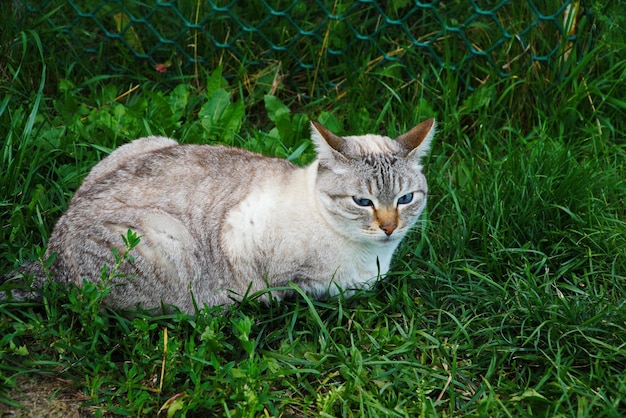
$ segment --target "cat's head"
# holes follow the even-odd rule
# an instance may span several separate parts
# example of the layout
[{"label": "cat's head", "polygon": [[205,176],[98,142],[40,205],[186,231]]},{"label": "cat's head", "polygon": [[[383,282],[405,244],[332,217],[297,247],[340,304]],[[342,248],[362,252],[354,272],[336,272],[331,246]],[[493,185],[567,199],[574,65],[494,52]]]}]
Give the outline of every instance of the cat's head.
[{"label": "cat's head", "polygon": [[360,241],[396,241],[402,238],[415,223],[425,207],[428,189],[426,179],[422,172],[421,159],[428,153],[435,130],[435,119],[429,119],[395,139],[378,135],[370,135],[339,137],[317,122],[312,122],[312,137],[318,157],[317,195],[327,220],[333,224],[337,231],[349,238]]}]

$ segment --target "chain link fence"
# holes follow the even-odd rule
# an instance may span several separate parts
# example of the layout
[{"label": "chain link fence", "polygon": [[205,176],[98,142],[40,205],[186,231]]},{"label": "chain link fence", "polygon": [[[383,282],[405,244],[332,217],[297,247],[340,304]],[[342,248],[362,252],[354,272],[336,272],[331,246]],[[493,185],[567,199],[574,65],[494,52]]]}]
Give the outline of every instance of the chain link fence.
[{"label": "chain link fence", "polygon": [[454,72],[469,90],[494,74],[505,77],[517,74],[534,65],[552,65],[555,61],[567,59],[572,52],[581,53],[590,46],[590,11],[583,0],[458,0],[424,2],[416,0],[245,0],[143,0],[45,0],[41,1],[13,0],[14,23],[18,30],[45,26],[56,33],[54,41],[64,45],[66,52],[54,58],[67,61],[66,66],[88,54],[95,67],[102,66],[108,71],[122,72],[139,64],[149,67],[149,71],[165,73],[181,68],[183,72],[222,65],[226,74],[279,75],[285,83],[298,89],[305,85],[324,83],[328,86],[337,86],[353,75],[373,72],[404,80],[424,80],[443,71]]}]

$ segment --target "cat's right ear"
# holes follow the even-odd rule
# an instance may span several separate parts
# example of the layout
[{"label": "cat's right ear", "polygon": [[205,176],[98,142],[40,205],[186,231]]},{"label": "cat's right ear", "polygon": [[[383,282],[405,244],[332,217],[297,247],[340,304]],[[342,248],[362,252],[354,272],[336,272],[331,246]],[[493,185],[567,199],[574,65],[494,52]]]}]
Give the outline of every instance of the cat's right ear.
[{"label": "cat's right ear", "polygon": [[396,138],[396,141],[400,142],[409,152],[409,158],[414,158],[418,163],[426,155],[427,155],[430,149],[431,143],[436,131],[436,123],[434,117],[419,124],[404,134]]},{"label": "cat's right ear", "polygon": [[345,147],[345,140],[341,137],[333,133],[318,122],[313,121],[311,122],[312,128],[312,133],[311,137],[315,147],[318,158],[321,161],[345,161],[345,157],[342,153]]}]

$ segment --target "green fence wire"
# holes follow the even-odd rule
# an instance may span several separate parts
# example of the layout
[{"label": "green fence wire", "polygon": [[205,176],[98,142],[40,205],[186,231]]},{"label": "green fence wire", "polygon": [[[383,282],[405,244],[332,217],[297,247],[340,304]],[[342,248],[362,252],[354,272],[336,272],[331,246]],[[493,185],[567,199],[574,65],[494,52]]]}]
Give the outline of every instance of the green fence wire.
[{"label": "green fence wire", "polygon": [[425,2],[414,0],[251,0],[247,1],[229,0],[143,0],[49,0],[39,1],[13,0],[15,23],[25,28],[32,21],[58,30],[57,40],[64,43],[69,52],[57,58],[71,61],[76,54],[91,55],[94,66],[105,65],[108,71],[123,71],[140,63],[157,72],[169,72],[171,66],[185,70],[222,65],[226,74],[279,74],[288,85],[301,86],[312,81],[337,87],[353,74],[373,72],[408,80],[421,80],[443,71],[454,71],[470,89],[494,73],[505,78],[536,65],[565,59],[573,52],[589,46],[589,37],[579,31],[590,12],[583,0],[456,0]]}]

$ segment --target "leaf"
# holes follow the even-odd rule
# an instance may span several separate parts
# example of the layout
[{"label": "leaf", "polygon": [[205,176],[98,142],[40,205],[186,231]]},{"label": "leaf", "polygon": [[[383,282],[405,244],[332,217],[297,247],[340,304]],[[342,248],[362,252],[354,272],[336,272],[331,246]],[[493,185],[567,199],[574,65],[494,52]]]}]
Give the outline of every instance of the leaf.
[{"label": "leaf", "polygon": [[521,395],[512,396],[511,401],[516,402],[528,400],[537,400],[547,402],[549,402],[547,398],[539,393],[535,389],[529,388],[530,389],[526,389]]},{"label": "leaf", "polygon": [[287,118],[288,120],[290,117],[290,112],[289,108],[285,105],[275,96],[269,95],[265,95],[264,100],[265,106],[268,113],[268,117],[275,123],[280,120]]},{"label": "leaf", "polygon": [[188,100],[190,93],[188,84],[178,84],[167,98],[173,117],[174,121],[180,121],[182,117],[187,106]]},{"label": "leaf", "polygon": [[305,150],[309,147],[310,143],[308,142],[304,142],[292,152],[288,155],[287,159],[292,162],[297,161],[301,156]]},{"label": "leaf", "polygon": [[279,133],[280,139],[284,142],[291,142],[292,138],[293,138],[295,129],[291,117],[291,112],[287,106],[275,96],[265,95],[264,100],[269,119],[273,121]]},{"label": "leaf", "polygon": [[176,394],[167,400],[161,407],[157,415],[161,415],[162,412],[167,411],[167,417],[170,418],[174,416],[177,412],[183,409],[184,405],[184,399],[188,396],[185,392]]},{"label": "leaf", "polygon": [[12,340],[10,341],[9,342],[9,348],[13,353],[14,354],[22,356],[26,356],[30,354],[26,346],[24,345],[19,346],[19,348]]},{"label": "leaf", "polygon": [[128,44],[132,48],[137,52],[144,54],[146,53],[143,48],[139,37],[133,27],[131,19],[124,13],[117,13],[113,15],[113,17],[116,24],[116,28],[118,33],[122,33],[123,38]]},{"label": "leaf", "polygon": [[254,321],[247,316],[243,315],[242,317],[238,318],[232,318],[231,321],[234,327],[235,333],[241,342],[244,349],[249,355],[253,354],[255,346],[255,341],[250,339],[250,335]]},{"label": "leaf", "polygon": [[343,131],[343,127],[341,122],[337,118],[337,117],[330,113],[325,111],[320,113],[318,120],[321,124],[334,133],[340,135]]},{"label": "leaf", "polygon": [[227,143],[232,143],[234,137],[239,131],[243,122],[244,112],[244,105],[241,100],[231,104],[231,96],[226,90],[221,89],[214,92],[206,103],[202,107],[198,115],[200,123],[208,132],[212,139]]},{"label": "leaf", "polygon": [[211,95],[206,103],[202,107],[199,113],[199,117],[204,121],[210,121],[211,125],[215,125],[221,119],[222,115],[230,103],[230,96],[225,90],[221,89],[216,91]]},{"label": "leaf", "polygon": [[217,91],[223,88],[223,82],[222,71],[221,67],[217,67],[209,76],[206,83],[206,91],[207,95],[211,95]]},{"label": "leaf", "polygon": [[174,110],[171,105],[171,100],[163,96],[162,92],[158,92],[154,93],[148,93],[150,104],[149,108],[150,110],[150,119],[159,121],[159,128],[166,132],[170,130],[177,125],[178,120],[174,114]]},{"label": "leaf", "polygon": [[243,121],[245,110],[243,101],[240,100],[230,105],[224,115],[221,122],[223,123],[224,130],[223,139],[228,143],[232,143],[236,134],[240,131]]},{"label": "leaf", "polygon": [[57,254],[58,253],[54,252],[46,259],[45,258],[43,265],[45,269],[50,269],[55,260],[57,256]]}]

